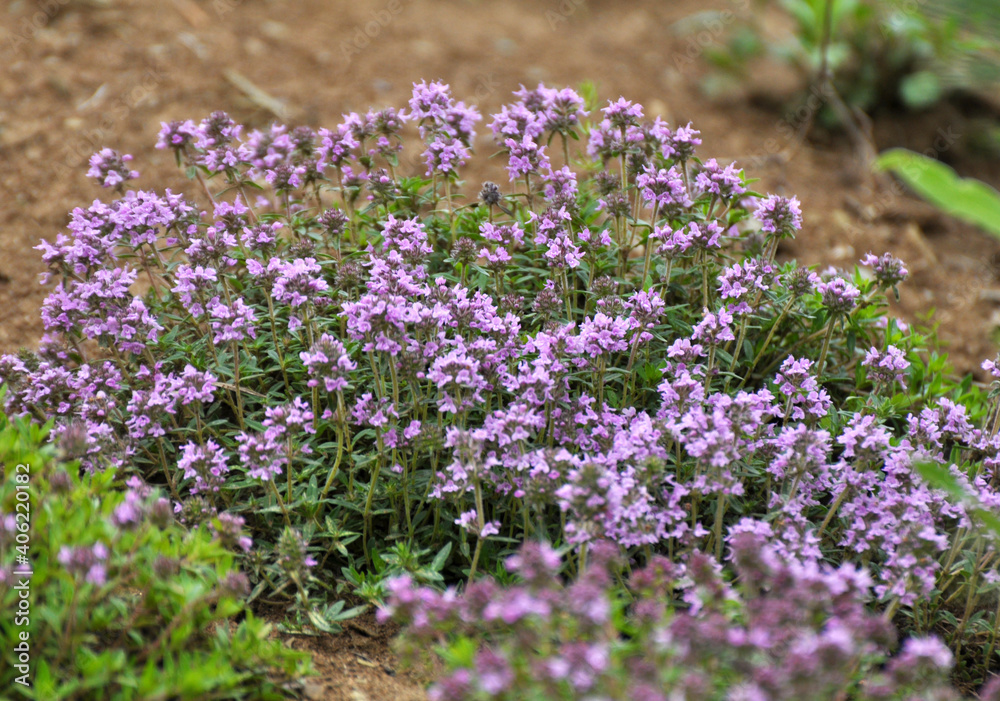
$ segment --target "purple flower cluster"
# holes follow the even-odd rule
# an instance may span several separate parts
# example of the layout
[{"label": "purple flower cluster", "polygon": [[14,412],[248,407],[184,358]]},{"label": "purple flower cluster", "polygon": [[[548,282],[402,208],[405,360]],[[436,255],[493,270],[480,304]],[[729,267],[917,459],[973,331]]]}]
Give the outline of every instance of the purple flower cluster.
[{"label": "purple flower cluster", "polygon": [[869,376],[873,383],[879,387],[885,389],[891,388],[896,383],[905,384],[904,373],[911,364],[905,359],[903,351],[893,345],[889,345],[884,352],[874,348],[870,348],[861,364],[869,369]]},{"label": "purple flower cluster", "polygon": [[475,124],[482,118],[475,106],[466,106],[464,102],[454,100],[447,84],[436,82],[422,82],[413,86],[413,94],[409,103],[410,111],[405,118],[417,122],[421,137],[428,144],[424,156],[428,176],[434,175],[455,176],[457,168],[467,163],[474,135]]},{"label": "purple flower cluster", "polygon": [[[588,566],[574,583],[564,586],[558,577],[560,558],[545,544],[526,543],[506,566],[521,575],[523,583],[503,588],[490,580],[474,581],[461,594],[451,589],[444,593],[416,586],[408,575],[388,582],[389,597],[378,617],[407,623],[404,653],[414,655],[444,634],[468,636],[481,641],[475,657],[450,669],[429,691],[432,699],[544,697],[632,698],[636,699],[707,698],[724,691],[728,698],[828,698],[864,679],[877,689],[863,698],[903,698],[914,691],[947,695],[947,674],[954,660],[937,638],[907,638],[899,657],[882,670],[877,667],[878,656],[895,646],[895,631],[885,620],[865,610],[872,582],[865,572],[847,565],[835,568],[781,556],[768,542],[766,523],[747,521],[734,528],[728,543],[740,588],[730,586],[715,561],[695,550],[681,564],[658,556],[628,578],[632,607],[618,614],[612,584],[618,565],[615,551],[600,541],[593,543]],[[634,645],[621,645],[619,626],[627,628]]]},{"label": "purple flower cluster", "polygon": [[130,170],[127,164],[133,157],[128,154],[120,154],[109,148],[105,148],[92,155],[89,161],[90,168],[87,173],[87,177],[96,178],[104,188],[120,188],[126,181],[139,178],[139,171]]},{"label": "purple flower cluster", "polygon": [[184,479],[193,479],[190,489],[193,495],[203,491],[218,492],[230,468],[223,450],[213,440],[208,440],[203,446],[192,443],[188,443],[182,447],[182,455],[178,461],[178,469],[182,470]]},{"label": "purple flower cluster", "polygon": [[316,387],[322,383],[327,392],[343,391],[348,388],[350,374],[357,368],[357,364],[351,359],[342,342],[328,334],[323,334],[309,350],[300,353],[300,358],[310,377],[307,386]]},{"label": "purple flower cluster", "polygon": [[874,270],[876,278],[880,286],[884,288],[890,288],[894,287],[906,279],[909,274],[902,261],[888,253],[879,256],[869,253],[860,261],[862,265],[871,266]]},{"label": "purple flower cluster", "polygon": [[[55,419],[54,438],[88,470],[127,465],[148,484],[167,483],[183,521],[206,526],[228,548],[246,551],[252,536],[271,572],[305,589],[319,549],[359,560],[388,533],[414,533],[432,517],[437,535],[476,535],[477,557],[495,558],[503,535],[558,537],[580,577],[562,587],[551,550],[530,547],[509,564],[527,583],[507,589],[474,580],[463,594],[431,594],[396,584],[392,593],[428,633],[445,620],[485,640],[474,666],[442,681],[440,695],[518,695],[517,684],[533,679],[541,699],[562,694],[641,698],[713,696],[710,656],[726,668],[733,698],[804,698],[850,688],[861,668],[890,648],[882,625],[863,612],[869,588],[891,613],[942,592],[953,601],[992,582],[973,565],[996,558],[993,544],[968,546],[982,510],[1000,508],[1000,441],[994,396],[985,417],[941,396],[914,396],[911,409],[878,398],[906,380],[912,341],[876,318],[883,294],[907,277],[902,263],[888,255],[862,259],[875,270],[876,284],[775,262],[775,247],[803,225],[798,200],[769,195],[755,204],[760,231],[744,232],[745,207],[754,207],[738,167],[694,158],[699,132],[644,120],[643,107],[623,99],[608,104],[591,130],[587,151],[613,169],[590,179],[567,163],[554,169],[548,147],[579,135],[585,102],[573,90],[521,89],[490,124],[518,191],[506,201],[496,186],[483,186],[480,207],[454,207],[456,171],[469,156],[479,112],[453,98],[447,84],[415,84],[409,109],[347,114],[333,130],[276,126],[248,133],[225,114],[164,125],[159,144],[199,171],[212,204],[201,211],[178,195],[137,191],[73,212],[66,232],[39,247],[56,285],[41,309],[46,332],[38,353],[0,358],[8,413]],[[908,684],[903,662],[939,676],[947,655],[920,638],[873,674],[890,686]],[[503,639],[507,626],[545,625],[562,634],[571,619],[583,623],[536,660],[522,659]],[[413,121],[425,142],[429,180],[396,175],[403,122]],[[647,564],[631,578],[634,591],[657,590],[625,611],[607,586],[615,553]],[[110,518],[130,529],[162,506],[136,481]],[[649,660],[627,659],[613,626],[619,613],[648,634]],[[360,543],[341,548],[302,520],[325,509],[330,522],[365,532]],[[277,499],[287,528],[216,512],[232,499],[241,509]],[[925,462],[940,462],[969,496],[958,504],[919,476]],[[866,373],[875,389],[822,374],[828,356]],[[864,339],[867,355],[834,333],[840,327]],[[75,567],[84,579],[100,559],[92,554]],[[358,466],[372,484],[357,488]]]},{"label": "purple flower cluster", "polygon": [[844,278],[840,277],[834,277],[828,281],[819,283],[816,288],[820,295],[823,306],[827,308],[832,315],[842,315],[852,310],[857,304],[857,300],[860,294],[859,290]]},{"label": "purple flower cluster", "polygon": [[722,168],[714,158],[704,162],[695,179],[695,184],[702,192],[707,193],[727,203],[744,194],[747,190],[743,183],[742,171],[737,169],[734,163]]},{"label": "purple flower cluster", "polygon": [[76,577],[82,577],[84,581],[99,586],[104,584],[107,580],[106,562],[109,554],[108,548],[99,541],[90,547],[82,546],[75,547],[63,546],[57,556],[57,561],[72,575]]},{"label": "purple flower cluster", "polygon": [[802,215],[799,202],[796,197],[786,198],[775,195],[769,195],[761,201],[753,215],[761,224],[761,230],[778,238],[790,237],[802,227]]},{"label": "purple flower cluster", "polygon": [[814,364],[811,360],[789,356],[783,363],[775,378],[776,388],[785,401],[784,414],[787,420],[797,421],[808,420],[813,423],[828,414],[832,401],[826,390],[821,387],[811,371]]},{"label": "purple flower cluster", "polygon": [[758,295],[769,290],[773,282],[774,274],[774,267],[770,264],[760,260],[749,258],[744,261],[736,263],[724,269],[718,278],[720,297],[727,302],[729,310],[732,314],[745,314],[753,311],[748,300],[755,300]]}]

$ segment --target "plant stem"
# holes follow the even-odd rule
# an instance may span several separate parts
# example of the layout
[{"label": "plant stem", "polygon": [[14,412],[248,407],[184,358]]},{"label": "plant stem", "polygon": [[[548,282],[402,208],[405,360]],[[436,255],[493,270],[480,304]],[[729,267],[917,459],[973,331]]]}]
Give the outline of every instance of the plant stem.
[{"label": "plant stem", "polygon": [[343,453],[344,439],[344,431],[339,425],[337,430],[338,436],[338,446],[336,458],[320,496],[321,503],[326,497],[337,475],[338,475]]},{"label": "plant stem", "polygon": [[826,334],[824,339],[820,356],[817,364],[816,375],[818,380],[822,375],[831,339],[834,331],[836,319],[836,316],[831,316]]},{"label": "plant stem", "polygon": [[651,259],[652,245],[651,236],[655,228],[656,220],[658,213],[659,202],[657,200],[654,204],[650,225],[650,231],[647,237],[645,247],[645,254],[642,278],[640,288],[646,290],[646,281],[649,271]]},{"label": "plant stem", "polygon": [[829,509],[825,518],[817,532],[817,538],[820,538],[827,527],[846,498],[849,491],[849,487],[845,485],[843,489]]},{"label": "plant stem", "polygon": [[273,492],[282,511],[285,523],[287,526],[291,527],[291,523],[287,508],[273,479],[268,479],[267,481]]},{"label": "plant stem", "polygon": [[267,290],[265,295],[269,309],[270,327],[273,341],[278,358],[287,396],[291,396],[291,390],[287,375],[282,347],[278,339],[276,331],[276,320],[273,303],[269,290]]},{"label": "plant stem", "polygon": [[484,537],[482,536],[482,532],[485,527],[485,519],[482,495],[482,491],[480,481],[476,478],[475,485],[475,497],[477,509],[477,521],[479,528],[479,533],[477,536],[477,542],[470,568],[469,578],[468,581],[471,582],[475,575]]},{"label": "plant stem", "polygon": [[762,347],[756,354],[752,363],[737,390],[741,389],[746,383],[767,349],[777,329],[786,317],[795,301],[795,297],[790,297],[783,308],[775,322],[771,327]]},{"label": "plant stem", "polygon": [[371,529],[371,513],[375,487],[379,476],[384,448],[381,432],[377,436],[377,445],[378,453],[376,457],[375,464],[371,469],[372,470],[368,492],[363,515],[364,525],[363,543],[366,559],[371,565],[371,559],[368,550],[368,540]]},{"label": "plant stem", "polygon": [[717,504],[714,527],[715,553],[716,559],[721,562],[722,552],[722,534],[723,520],[726,504],[726,495],[720,494]]},{"label": "plant stem", "polygon": [[239,343],[235,339],[232,343],[233,361],[233,375],[236,398],[237,398],[237,414],[239,426],[243,432],[246,428],[244,418],[244,406],[240,384],[240,366]]},{"label": "plant stem", "polygon": [[[745,335],[748,323],[749,314],[744,314],[741,320],[739,331],[737,338],[728,372],[733,374],[738,361]],[[726,386],[728,386],[730,380],[727,378]]]}]

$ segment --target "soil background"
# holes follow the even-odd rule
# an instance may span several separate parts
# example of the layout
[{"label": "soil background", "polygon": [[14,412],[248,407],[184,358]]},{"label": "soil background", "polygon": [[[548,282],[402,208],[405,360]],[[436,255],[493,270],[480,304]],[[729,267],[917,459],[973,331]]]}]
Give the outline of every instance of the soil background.
[{"label": "soil background", "polygon": [[[249,128],[263,128],[274,122],[334,127],[344,112],[386,106],[405,107],[414,81],[440,79],[450,83],[456,97],[475,104],[488,120],[519,86],[596,84],[601,101],[621,95],[644,104],[647,117],[661,116],[673,125],[690,121],[703,133],[699,156],[737,162],[759,180],[756,190],[800,197],[806,222],[798,238],[779,252],[807,264],[851,268],[864,253],[892,251],[911,269],[896,310],[902,319],[927,327],[934,326],[958,373],[976,372],[982,360],[994,357],[1000,316],[1000,241],[945,216],[908,195],[888,177],[877,178],[848,136],[814,129],[803,143],[794,136],[811,111],[794,100],[802,81],[781,65],[761,63],[740,86],[707,96],[704,54],[722,46],[727,31],[751,13],[749,1],[480,0],[0,0],[0,353],[36,347],[42,333],[38,310],[47,291],[37,281],[44,268],[34,245],[64,229],[71,209],[111,195],[85,177],[88,155],[106,146],[134,155],[133,166],[143,174],[133,187],[182,191],[205,206],[204,198],[177,170],[170,153],[153,149],[161,121],[201,118],[222,109]],[[295,638],[295,646],[314,650],[319,676],[302,688],[308,698],[350,700],[423,698],[419,679],[397,672],[384,629],[365,619],[340,637]],[[931,153],[967,175],[1000,187],[1000,163],[976,146],[977,125],[998,115],[986,100],[963,97],[918,114],[879,110],[870,127],[877,150],[898,146]],[[484,179],[507,182],[502,163],[481,164],[491,147],[483,123],[476,166],[465,172],[470,195]],[[765,12],[756,19],[776,38],[788,30],[777,13]],[[422,170],[417,152],[403,152],[411,171]]]}]

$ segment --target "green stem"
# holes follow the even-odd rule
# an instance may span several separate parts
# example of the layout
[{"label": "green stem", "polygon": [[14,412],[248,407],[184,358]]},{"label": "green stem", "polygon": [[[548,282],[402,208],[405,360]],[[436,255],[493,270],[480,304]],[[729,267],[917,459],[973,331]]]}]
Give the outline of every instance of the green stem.
[{"label": "green stem", "polygon": [[242,431],[246,430],[244,418],[244,405],[240,383],[240,366],[239,343],[235,339],[232,343],[233,361],[233,377],[236,397],[237,399],[237,415],[239,426]]},{"label": "green stem", "polygon": [[[748,315],[744,314],[741,320],[739,331],[728,371],[731,375],[734,371],[738,361],[745,336],[748,323]],[[728,386],[730,380],[727,378],[726,386]]]},{"label": "green stem", "polygon": [[766,351],[778,328],[789,312],[795,301],[795,297],[789,297],[785,305],[774,323],[769,330],[769,332],[762,346],[755,356],[751,365],[739,386],[737,390],[742,389]]},{"label": "green stem", "polygon": [[479,535],[477,535],[477,542],[470,568],[469,579],[470,584],[475,575],[479,558],[480,557],[483,540],[482,532],[485,527],[485,519],[482,495],[481,485],[478,479],[475,482],[475,498],[477,510],[477,521],[479,528]]},{"label": "green stem", "polygon": [[278,358],[287,396],[291,395],[290,384],[287,375],[282,347],[278,339],[276,331],[276,318],[273,304],[269,290],[267,290],[265,296],[268,306],[271,332],[274,345]]},{"label": "green stem", "polygon": [[700,252],[700,264],[702,275],[702,285],[703,307],[708,308],[709,306],[708,266],[708,262],[706,253],[704,250]]},{"label": "green stem", "polygon": [[834,331],[836,320],[836,316],[831,316],[828,323],[828,328],[824,339],[820,356],[817,364],[816,377],[820,378],[824,369],[827,355],[831,339]]},{"label": "green stem", "polygon": [[344,432],[339,425],[337,430],[338,436],[338,445],[336,458],[327,480],[321,493],[319,501],[322,502],[326,497],[337,475],[338,475],[343,453],[344,439]]},{"label": "green stem", "polygon": [[723,545],[722,538],[723,519],[726,505],[726,498],[724,494],[720,494],[717,504],[714,527],[715,553],[716,559],[721,562]]},{"label": "green stem", "polygon": [[655,229],[656,220],[658,213],[659,202],[657,200],[654,204],[650,225],[650,230],[646,240],[645,249],[645,254],[642,279],[640,287],[645,290],[646,288],[646,281],[648,276],[651,259],[652,245],[652,241],[650,237]]},{"label": "green stem", "polygon": [[716,353],[716,346],[712,345],[710,347],[708,359],[706,367],[704,390],[705,389],[706,397],[710,386]]},{"label": "green stem", "polygon": [[372,470],[368,492],[363,515],[364,526],[363,543],[366,559],[371,564],[370,555],[368,551],[368,541],[371,530],[371,514],[375,489],[377,481],[379,476],[384,448],[381,434],[377,434],[377,445],[378,453]]},{"label": "green stem", "polygon": [[287,508],[273,479],[268,479],[267,481],[273,492],[282,511],[285,523],[289,527],[291,527],[291,522]]},{"label": "green stem", "polygon": [[823,533],[843,503],[849,491],[849,488],[846,484],[843,489],[829,509],[825,518],[817,532],[817,538],[821,538]]}]

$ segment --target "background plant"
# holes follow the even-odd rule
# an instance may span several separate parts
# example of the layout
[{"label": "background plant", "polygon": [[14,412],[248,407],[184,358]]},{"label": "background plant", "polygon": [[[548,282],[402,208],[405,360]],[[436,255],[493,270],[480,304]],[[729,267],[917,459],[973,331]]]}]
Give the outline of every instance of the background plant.
[{"label": "background plant", "polygon": [[[888,0],[781,0],[778,6],[794,24],[794,32],[782,41],[773,41],[764,36],[758,12],[731,32],[726,43],[705,53],[710,62],[735,79],[746,79],[751,60],[768,54],[798,70],[804,89],[813,83],[826,60],[837,92],[848,105],[868,112],[891,105],[913,110],[925,109],[954,94],[990,91],[1000,75],[999,57],[995,40],[995,14],[986,5],[959,0],[936,3]],[[820,115],[828,122],[838,117],[826,109]],[[767,3],[759,3],[761,12]]]},{"label": "background plant", "polygon": [[[76,463],[57,460],[55,447],[46,442],[47,430],[20,418],[10,422],[0,414],[0,455],[6,468],[0,494],[0,596],[5,612],[15,612],[20,578],[15,567],[17,522],[15,464],[29,464],[31,569],[29,626],[25,627],[9,614],[0,623],[5,662],[0,667],[0,683],[14,697],[49,699],[80,698],[127,699],[178,698],[285,698],[283,683],[307,670],[302,654],[286,650],[269,637],[270,626],[247,612],[243,602],[250,588],[246,576],[239,572],[227,547],[241,539],[239,526],[220,517],[191,532],[174,522],[171,503],[133,476],[123,492],[113,469],[79,476]],[[15,648],[23,631],[29,632],[30,686],[19,684]],[[238,625],[230,620],[240,612],[246,616]]]},{"label": "background plant", "polygon": [[904,149],[891,149],[880,155],[875,167],[890,171],[902,179],[908,187],[946,213],[966,221],[995,236],[1000,238],[1000,193],[988,185],[974,179],[959,177],[952,168],[932,158]]}]

